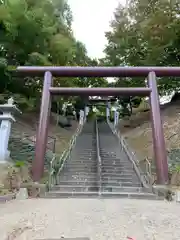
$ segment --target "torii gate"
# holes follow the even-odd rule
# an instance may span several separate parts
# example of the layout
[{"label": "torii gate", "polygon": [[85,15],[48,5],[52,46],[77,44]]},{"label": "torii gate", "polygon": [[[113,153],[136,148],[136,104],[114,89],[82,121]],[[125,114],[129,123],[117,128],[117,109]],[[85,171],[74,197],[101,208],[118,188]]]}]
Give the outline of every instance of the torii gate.
[{"label": "torii gate", "polygon": [[[159,97],[157,88],[156,77],[180,77],[180,67],[55,67],[21,66],[17,68],[17,72],[18,72],[26,76],[44,76],[44,84],[42,94],[41,109],[40,114],[39,125],[36,139],[35,158],[33,162],[33,181],[40,181],[44,171],[44,164],[47,140],[51,101],[51,95],[92,96],[115,96],[119,95],[140,96],[149,96],[151,109],[152,125],[152,131],[157,178],[157,182],[160,184],[164,184],[168,183],[168,166],[166,149],[160,113]],[[140,88],[69,88],[53,87],[53,76],[56,77],[147,77],[148,87]]]}]

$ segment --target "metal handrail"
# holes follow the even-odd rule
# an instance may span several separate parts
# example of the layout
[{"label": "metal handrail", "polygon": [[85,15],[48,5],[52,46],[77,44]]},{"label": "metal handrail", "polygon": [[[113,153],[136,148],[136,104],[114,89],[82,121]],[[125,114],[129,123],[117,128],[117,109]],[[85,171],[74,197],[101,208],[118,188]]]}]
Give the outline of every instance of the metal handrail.
[{"label": "metal handrail", "polygon": [[98,163],[98,174],[99,190],[99,195],[101,195],[101,191],[102,179],[101,180],[102,176],[102,163],[100,153],[100,146],[99,142],[100,144],[99,133],[98,128],[97,119],[95,120],[95,124],[96,140],[96,151]]},{"label": "metal handrail", "polygon": [[111,123],[108,121],[107,121],[112,131],[118,138],[120,144],[122,148],[128,156],[128,157],[131,161],[136,172],[141,180],[144,187],[149,187],[152,183],[153,179],[152,177],[151,164],[147,158],[146,157],[145,162],[146,174],[142,173],[141,169],[139,165],[139,161],[136,156],[134,152],[131,150],[130,150],[128,145],[124,137],[121,135],[119,133],[112,123]]},{"label": "metal handrail", "polygon": [[[126,141],[123,136],[118,136],[120,137],[122,146],[124,150],[133,164],[133,166],[135,170],[142,182],[145,187],[149,187],[146,185],[150,185],[151,182],[149,178],[150,174],[149,172],[146,172],[146,174],[142,172],[139,165],[139,161],[136,157],[136,156],[133,151],[130,150],[128,145]],[[146,169],[148,170],[147,166]]]},{"label": "metal handrail", "polygon": [[61,171],[63,168],[66,161],[70,158],[71,152],[76,143],[76,140],[82,129],[83,125],[81,124],[79,124],[77,129],[76,131],[70,140],[68,144],[68,146],[66,150],[64,150],[64,151],[60,157],[61,158],[57,158],[56,154],[53,154],[52,161],[51,159],[50,166],[48,182],[48,189],[51,189],[53,186],[58,184],[58,176]]}]

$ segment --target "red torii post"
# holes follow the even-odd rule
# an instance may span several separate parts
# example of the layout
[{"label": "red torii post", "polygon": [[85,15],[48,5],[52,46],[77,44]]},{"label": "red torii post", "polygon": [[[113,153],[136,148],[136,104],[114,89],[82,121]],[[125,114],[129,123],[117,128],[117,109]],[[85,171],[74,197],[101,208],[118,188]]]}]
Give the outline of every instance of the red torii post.
[{"label": "red torii post", "polygon": [[39,181],[42,176],[44,172],[44,163],[46,151],[46,147],[48,139],[48,129],[50,113],[51,105],[51,95],[49,90],[52,85],[53,81],[51,72],[45,72],[44,79],[43,89],[42,93],[41,108],[38,129],[36,135],[35,155],[35,161],[33,161],[32,170],[33,176],[33,180],[35,181]]},{"label": "red torii post", "polygon": [[[163,133],[163,129],[161,121],[159,99],[156,80],[156,76],[160,77],[165,76],[172,76],[176,77],[180,76],[180,67],[38,67],[18,67],[17,71],[24,75],[38,76],[42,76],[45,74],[44,84],[42,96],[41,111],[40,115],[39,128],[37,134],[36,147],[35,160],[33,163],[33,181],[39,181],[42,176],[44,169],[44,163],[47,140],[48,124],[50,109],[50,98],[51,94],[69,95],[74,96],[80,95],[85,96],[101,96],[124,95],[128,95],[132,96],[136,95],[145,96],[149,96],[151,108],[152,124],[152,130],[157,177],[157,182],[160,184],[164,184],[168,183],[168,166],[166,148]],[[52,87],[52,76],[65,77],[148,77],[148,88],[56,88]]]}]

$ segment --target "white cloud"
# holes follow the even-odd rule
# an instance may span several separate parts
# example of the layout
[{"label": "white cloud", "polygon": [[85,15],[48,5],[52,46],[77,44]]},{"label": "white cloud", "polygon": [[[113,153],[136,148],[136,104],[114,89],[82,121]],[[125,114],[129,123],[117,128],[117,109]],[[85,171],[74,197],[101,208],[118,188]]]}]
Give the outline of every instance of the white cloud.
[{"label": "white cloud", "polygon": [[86,45],[87,50],[90,57],[100,58],[103,57],[103,50],[106,44],[105,32],[109,29],[109,23],[113,17],[113,13],[119,2],[124,3],[128,0],[68,0],[72,10],[74,19],[73,24],[73,29],[75,37]]}]

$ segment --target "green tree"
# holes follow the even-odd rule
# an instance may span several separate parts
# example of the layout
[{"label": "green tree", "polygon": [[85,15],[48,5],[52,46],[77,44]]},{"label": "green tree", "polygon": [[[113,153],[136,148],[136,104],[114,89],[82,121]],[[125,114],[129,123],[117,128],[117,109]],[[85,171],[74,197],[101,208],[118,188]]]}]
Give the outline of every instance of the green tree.
[{"label": "green tree", "polygon": [[[1,100],[6,99],[8,96],[13,94],[17,103],[27,105],[30,101],[33,108],[33,101],[37,107],[41,96],[42,82],[42,78],[29,78],[31,77],[22,78],[13,75],[9,70],[15,69],[19,65],[34,65],[41,66],[45,65],[78,66],[87,66],[93,64],[98,64],[97,61],[94,61],[89,58],[85,47],[81,42],[76,40],[71,29],[73,19],[71,9],[66,0],[38,0],[4,0],[0,2],[0,87]],[[93,85],[98,86],[105,82],[103,79],[96,79],[92,80],[79,78],[55,78],[54,80],[55,86],[73,87],[76,86],[85,86]]]},{"label": "green tree", "polygon": [[[171,1],[167,0],[131,0],[128,7],[119,6],[114,13],[114,19],[111,24],[111,31],[107,32],[106,35],[108,43],[105,49],[106,56],[105,61],[106,65],[125,66],[179,66],[180,56],[179,51],[180,53],[180,20],[179,16],[180,2],[176,0]],[[158,82],[160,93],[163,94],[170,91],[179,89],[179,82],[174,78],[161,78]],[[144,79],[140,78],[135,80],[129,79],[117,79],[117,86],[144,86]]]}]

